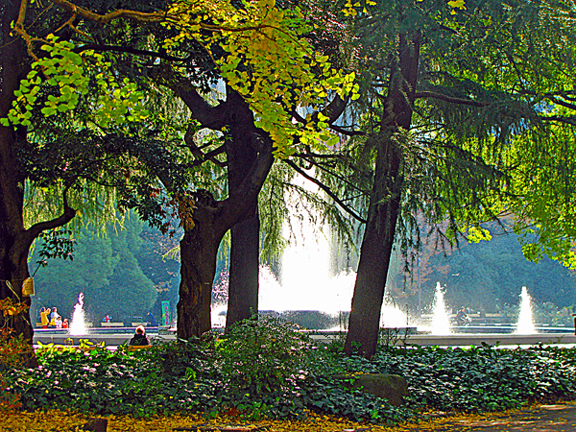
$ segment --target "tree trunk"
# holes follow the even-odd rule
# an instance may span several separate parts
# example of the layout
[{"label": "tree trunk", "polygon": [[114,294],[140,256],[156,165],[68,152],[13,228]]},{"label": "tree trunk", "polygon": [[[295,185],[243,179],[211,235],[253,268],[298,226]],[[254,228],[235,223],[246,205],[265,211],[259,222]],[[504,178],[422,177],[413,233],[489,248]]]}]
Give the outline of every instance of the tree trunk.
[{"label": "tree trunk", "polygon": [[[258,214],[258,199],[255,195],[241,219],[231,230],[231,240],[228,307],[226,321],[227,328],[235,323],[249,318],[258,311],[258,297],[259,249],[260,222]],[[229,120],[232,137],[231,146],[227,149],[228,163],[228,180],[230,194],[235,193],[249,173],[251,167],[256,159],[257,153],[250,138],[253,134],[246,130],[253,127],[253,117],[246,103],[237,93],[229,91],[229,103],[238,107],[234,110],[234,116]]]},{"label": "tree trunk", "polygon": [[[29,276],[28,263],[29,250],[33,242],[42,231],[62,226],[71,220],[76,212],[67,205],[66,197],[64,197],[64,211],[58,218],[38,223],[25,230],[23,218],[24,186],[25,175],[21,172],[17,155],[19,147],[26,146],[27,129],[21,126],[17,128],[0,126],[0,299],[9,299],[30,306],[30,298],[22,296],[22,283]],[[15,99],[14,93],[19,87],[21,79],[25,77],[29,69],[29,58],[23,41],[18,37],[11,36],[11,24],[17,19],[20,8],[20,0],[9,0],[0,7],[1,28],[0,53],[0,118],[5,118]],[[0,327],[8,325],[15,331],[15,335],[21,335],[32,346],[33,330],[29,310],[14,317],[9,323],[0,313]],[[35,359],[31,349],[27,360],[27,364],[35,364]]]},{"label": "tree trunk", "polygon": [[[232,155],[233,165],[240,161],[241,169],[231,168],[235,175],[234,186],[229,189],[229,198],[217,203],[207,191],[198,191],[195,195],[195,208],[193,212],[193,224],[184,224],[185,235],[181,243],[182,278],[178,308],[178,335],[182,338],[198,337],[211,328],[210,311],[212,286],[215,275],[217,251],[222,238],[227,231],[240,221],[246,221],[251,228],[248,237],[252,241],[259,229],[254,222],[258,194],[273,163],[272,145],[268,137],[255,128],[252,114],[248,106],[238,95],[229,91],[226,106],[227,115],[226,122],[233,134],[233,139],[226,143],[226,153]],[[246,157],[244,152],[252,153],[254,157]],[[243,290],[236,297],[241,297],[244,301]],[[252,252],[254,244],[250,243]],[[245,285],[238,285],[243,289]]]},{"label": "tree trunk", "polygon": [[211,320],[210,311],[212,286],[216,269],[216,259],[219,245],[225,232],[217,229],[217,219],[220,211],[219,205],[207,191],[199,191],[194,195],[195,207],[193,218],[193,225],[184,223],[185,233],[180,243],[181,263],[181,280],[177,312],[178,318],[177,331],[180,338],[187,340],[193,337],[198,337],[211,329]]},{"label": "tree trunk", "polygon": [[[16,301],[30,305],[30,297],[22,297],[22,282],[29,276],[27,260],[30,243],[27,237],[23,222],[23,190],[21,186],[16,155],[16,144],[22,133],[18,134],[12,127],[0,126],[0,299],[11,298]],[[22,41],[10,36],[10,23],[17,19],[20,1],[12,0],[3,6],[3,14],[1,24],[2,37],[0,51],[0,83],[1,87],[0,96],[0,117],[6,117],[14,99],[14,91],[18,89],[20,80],[24,75],[23,58],[27,55]],[[31,345],[33,334],[29,310],[18,315],[13,321],[10,326],[15,330],[17,335],[22,335]],[[4,316],[0,313],[0,326],[4,326]]]},{"label": "tree trunk", "polygon": [[361,249],[349,321],[349,329],[345,345],[345,353],[349,355],[357,351],[369,358],[375,353],[378,336],[381,307],[385,291],[385,285],[390,262],[396,224],[400,206],[400,201],[399,178],[399,151],[393,138],[389,135],[383,137],[379,136],[376,167],[373,189],[368,212],[368,217]]},{"label": "tree trunk", "polygon": [[259,267],[259,246],[260,222],[256,208],[255,216],[236,224],[232,229],[230,260],[229,297],[226,324],[227,328],[236,323],[249,318],[258,311],[258,305],[259,283],[258,279]]},{"label": "tree trunk", "polygon": [[375,173],[366,227],[362,244],[349,322],[349,329],[345,344],[345,352],[348,356],[356,352],[368,358],[372,357],[376,350],[378,337],[380,316],[398,216],[400,212],[403,177],[401,169],[402,152],[393,135],[399,128],[410,129],[416,83],[420,43],[420,35],[415,35],[411,40],[401,37],[399,43],[398,59],[392,66],[390,77],[389,88],[379,133],[374,138],[377,151],[376,156]]}]

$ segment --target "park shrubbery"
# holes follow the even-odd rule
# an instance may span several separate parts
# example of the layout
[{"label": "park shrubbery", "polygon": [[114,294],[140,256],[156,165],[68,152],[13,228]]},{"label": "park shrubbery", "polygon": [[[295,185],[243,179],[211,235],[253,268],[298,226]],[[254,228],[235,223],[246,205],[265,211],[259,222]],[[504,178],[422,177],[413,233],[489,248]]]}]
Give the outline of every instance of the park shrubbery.
[{"label": "park shrubbery", "polygon": [[[248,321],[226,334],[215,334],[203,340],[158,345],[151,349],[128,352],[124,346],[113,352],[97,346],[85,346],[81,349],[46,347],[38,351],[39,368],[15,370],[6,375],[10,393],[19,394],[23,410],[58,408],[98,414],[128,414],[145,417],[179,411],[200,412],[210,417],[226,414],[247,419],[300,417],[311,411],[373,422],[399,421],[424,410],[460,411],[477,412],[517,407],[530,401],[570,398],[576,393],[576,349],[541,347],[526,349],[497,349],[484,346],[465,349],[450,349],[410,347],[396,348],[384,347],[371,359],[342,356],[339,344],[315,344],[309,338],[286,323],[270,320]],[[345,373],[375,373],[397,373],[407,379],[409,386],[407,404],[401,408],[393,407],[384,400],[345,388],[335,375]]]}]

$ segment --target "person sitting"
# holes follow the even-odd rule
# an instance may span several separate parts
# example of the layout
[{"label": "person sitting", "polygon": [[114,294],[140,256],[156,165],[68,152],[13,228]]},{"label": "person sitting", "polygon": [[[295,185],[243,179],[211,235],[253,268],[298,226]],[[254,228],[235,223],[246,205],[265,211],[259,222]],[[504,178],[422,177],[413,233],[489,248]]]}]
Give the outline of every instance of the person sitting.
[{"label": "person sitting", "polygon": [[150,342],[145,332],[145,330],[144,326],[140,325],[136,327],[134,336],[133,336],[129,342],[129,345],[150,345]]},{"label": "person sitting", "polygon": [[461,307],[458,311],[456,316],[456,320],[458,325],[465,325],[469,323],[470,319],[466,313],[464,307]]}]

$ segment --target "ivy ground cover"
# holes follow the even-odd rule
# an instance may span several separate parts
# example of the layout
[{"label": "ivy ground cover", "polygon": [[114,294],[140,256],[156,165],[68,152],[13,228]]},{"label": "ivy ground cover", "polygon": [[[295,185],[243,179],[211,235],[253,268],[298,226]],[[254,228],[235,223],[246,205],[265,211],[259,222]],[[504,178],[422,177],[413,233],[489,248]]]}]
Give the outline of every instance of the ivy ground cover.
[{"label": "ivy ground cover", "polygon": [[[38,351],[39,368],[4,371],[6,382],[0,397],[19,396],[20,412],[11,412],[9,418],[23,420],[58,410],[68,416],[100,416],[115,421],[144,422],[153,430],[151,422],[171,422],[192,415],[204,422],[219,421],[224,418],[238,422],[281,422],[272,429],[281,431],[280,424],[292,424],[293,430],[335,430],[354,429],[353,424],[391,425],[438,411],[475,413],[517,408],[535,401],[571,399],[576,395],[576,349],[556,347],[499,349],[486,346],[452,349],[412,347],[381,347],[372,359],[342,356],[340,343],[316,344],[305,334],[285,323],[264,320],[242,324],[226,335],[213,335],[203,340],[159,345],[150,349],[131,352],[121,346],[116,352],[100,347],[60,349],[49,346]],[[391,373],[404,376],[408,382],[409,394],[403,407],[392,407],[386,400],[347,389],[336,376],[345,373],[353,380],[356,373]],[[309,422],[305,429],[296,429],[293,422]],[[329,422],[337,422],[328,428],[324,428]]]}]

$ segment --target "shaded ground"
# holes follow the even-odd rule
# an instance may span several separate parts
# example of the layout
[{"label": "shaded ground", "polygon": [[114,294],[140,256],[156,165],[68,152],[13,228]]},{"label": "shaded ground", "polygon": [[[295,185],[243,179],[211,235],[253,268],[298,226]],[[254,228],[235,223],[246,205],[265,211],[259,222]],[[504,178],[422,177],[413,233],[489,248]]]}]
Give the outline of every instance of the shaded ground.
[{"label": "shaded ground", "polygon": [[[541,405],[505,413],[449,417],[392,427],[369,425],[363,425],[343,419],[332,418],[328,416],[312,415],[305,421],[263,421],[239,425],[237,421],[225,418],[217,418],[209,420],[193,415],[178,415],[148,419],[135,419],[128,416],[105,416],[108,421],[106,432],[161,432],[188,431],[280,432],[450,432],[454,431],[463,432],[576,432],[576,401],[551,405]],[[59,432],[75,430],[77,426],[83,427],[89,420],[83,415],[66,411],[51,410],[47,412],[36,412],[32,413],[20,412],[7,414],[0,411],[0,432]]]},{"label": "shaded ground", "polygon": [[501,414],[493,414],[485,416],[456,417],[436,420],[432,422],[397,427],[390,430],[396,432],[409,431],[413,432],[422,431],[438,431],[442,432],[455,431],[471,432],[475,431],[482,432],[508,431],[512,432],[519,431],[544,432],[576,432],[576,402],[550,405],[542,405]]}]

